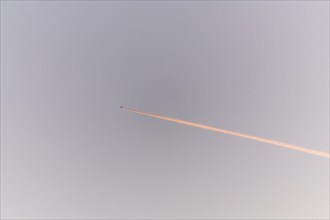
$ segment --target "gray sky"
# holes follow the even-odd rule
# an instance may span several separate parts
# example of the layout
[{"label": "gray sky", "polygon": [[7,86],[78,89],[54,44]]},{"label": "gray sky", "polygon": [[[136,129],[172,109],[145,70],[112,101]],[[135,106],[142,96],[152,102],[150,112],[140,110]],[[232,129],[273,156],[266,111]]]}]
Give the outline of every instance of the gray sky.
[{"label": "gray sky", "polygon": [[202,218],[285,218],[307,219],[329,218],[329,160],[295,151],[138,115],[121,110],[121,105],[141,110],[277,140],[329,152],[329,2],[283,1],[193,2],[147,2],[64,1],[41,2],[6,1],[1,4],[1,218]]}]

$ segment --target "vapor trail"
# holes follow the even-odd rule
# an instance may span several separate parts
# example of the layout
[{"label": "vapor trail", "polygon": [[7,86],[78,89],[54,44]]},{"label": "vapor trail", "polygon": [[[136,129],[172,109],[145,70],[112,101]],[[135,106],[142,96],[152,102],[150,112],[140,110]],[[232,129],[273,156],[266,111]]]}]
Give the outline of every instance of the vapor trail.
[{"label": "vapor trail", "polygon": [[209,126],[196,123],[178,119],[148,113],[128,108],[124,108],[128,111],[143,115],[161,119],[178,123],[187,125],[204,129],[222,133],[239,137],[253,140],[266,143],[293,150],[300,151],[306,153],[315,155],[327,158],[330,158],[330,154],[326,152],[319,151],[303,147],[290,144],[272,140],[241,133],[236,132],[222,129]]}]

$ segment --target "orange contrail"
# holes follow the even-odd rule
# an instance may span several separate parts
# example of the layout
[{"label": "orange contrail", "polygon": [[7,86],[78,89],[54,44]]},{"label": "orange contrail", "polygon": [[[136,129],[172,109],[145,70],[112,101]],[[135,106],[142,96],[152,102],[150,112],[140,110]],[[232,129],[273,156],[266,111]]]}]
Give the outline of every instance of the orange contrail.
[{"label": "orange contrail", "polygon": [[272,140],[258,137],[246,134],[236,132],[222,129],[209,126],[196,123],[178,119],[163,116],[147,113],[132,109],[128,108],[124,108],[128,111],[143,115],[166,120],[191,126],[222,133],[237,136],[239,137],[253,140],[270,144],[285,148],[286,148],[298,151],[323,157],[328,158],[330,158],[330,154],[329,153],[316,150],[310,149],[303,147],[290,144]]}]

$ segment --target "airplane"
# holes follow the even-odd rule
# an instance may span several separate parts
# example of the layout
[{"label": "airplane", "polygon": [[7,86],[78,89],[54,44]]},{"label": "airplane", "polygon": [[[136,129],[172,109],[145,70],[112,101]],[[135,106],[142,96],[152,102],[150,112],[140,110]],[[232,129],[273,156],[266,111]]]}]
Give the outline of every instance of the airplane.
[{"label": "airplane", "polygon": [[123,106],[120,106],[120,108],[123,108]]}]

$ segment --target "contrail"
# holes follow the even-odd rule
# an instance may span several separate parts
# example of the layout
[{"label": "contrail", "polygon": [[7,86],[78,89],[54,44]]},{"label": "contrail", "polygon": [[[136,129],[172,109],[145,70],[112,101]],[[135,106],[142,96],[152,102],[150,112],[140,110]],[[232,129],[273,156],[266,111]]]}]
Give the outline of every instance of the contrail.
[{"label": "contrail", "polygon": [[[178,123],[187,125],[204,129],[222,133],[239,137],[253,140],[270,144],[289,149],[298,151],[319,156],[326,158],[330,158],[330,154],[329,153],[316,150],[310,149],[303,147],[286,143],[281,142],[264,138],[254,136],[237,132],[222,129],[205,125],[200,124],[183,120],[172,118],[164,116],[152,114],[128,108],[124,108],[125,110],[139,114],[148,116],[161,119]],[[123,108],[122,105],[121,108]]]}]

